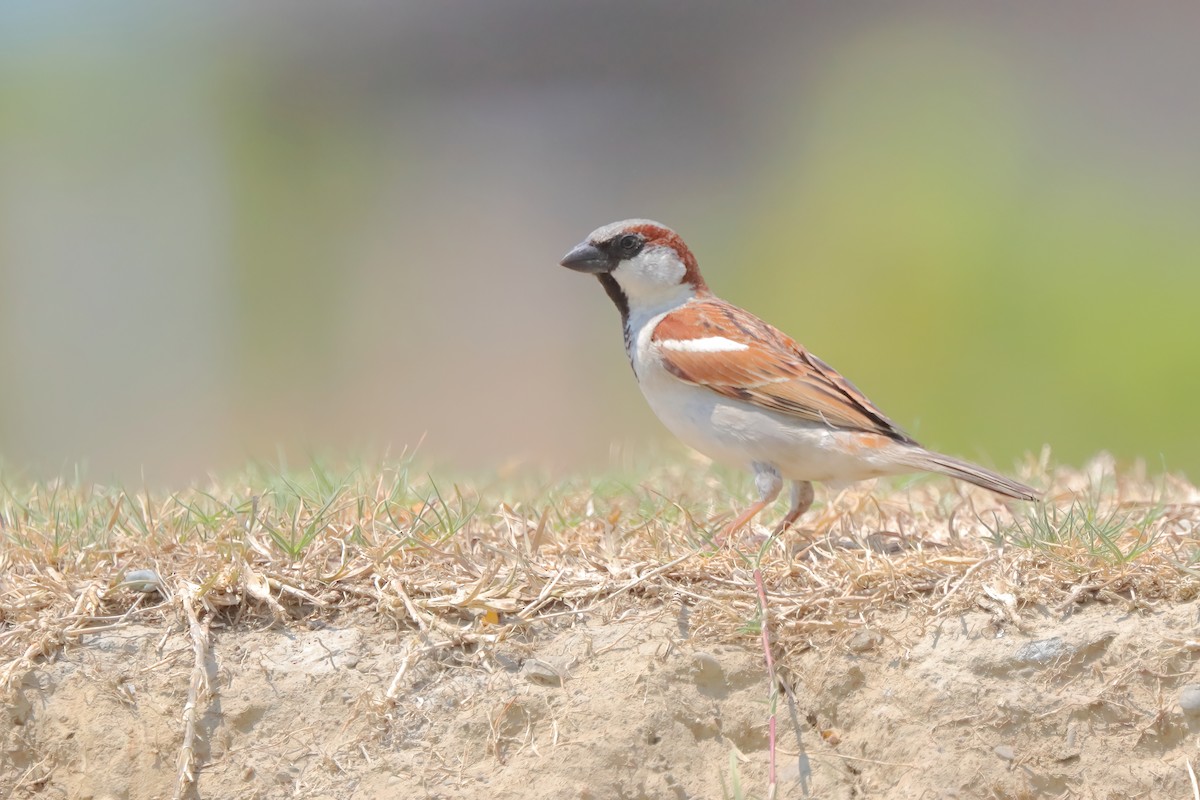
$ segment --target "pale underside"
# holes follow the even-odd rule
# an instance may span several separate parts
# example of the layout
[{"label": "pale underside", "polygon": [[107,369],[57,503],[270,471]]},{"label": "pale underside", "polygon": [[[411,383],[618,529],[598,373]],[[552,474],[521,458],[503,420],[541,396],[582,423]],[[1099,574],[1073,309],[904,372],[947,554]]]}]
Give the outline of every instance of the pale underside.
[{"label": "pale underside", "polygon": [[807,418],[727,395],[709,387],[682,379],[665,367],[663,356],[734,353],[747,349],[724,337],[698,337],[686,345],[687,340],[652,341],[655,330],[665,313],[638,321],[631,358],[641,389],[653,411],[674,435],[691,447],[718,462],[750,468],[769,465],[786,480],[842,483],[913,470],[896,459],[897,451],[913,449],[878,432],[831,427],[819,413]]},{"label": "pale underside", "polygon": [[775,468],[785,480],[814,481],[844,483],[890,474],[912,471],[912,467],[896,462],[895,450],[912,446],[879,439],[866,441],[860,432],[832,428],[820,422],[804,420],[743,401],[725,397],[709,389],[684,383],[657,364],[646,364],[640,374],[640,387],[653,411],[670,431],[687,445],[718,462],[752,468],[763,464]]}]

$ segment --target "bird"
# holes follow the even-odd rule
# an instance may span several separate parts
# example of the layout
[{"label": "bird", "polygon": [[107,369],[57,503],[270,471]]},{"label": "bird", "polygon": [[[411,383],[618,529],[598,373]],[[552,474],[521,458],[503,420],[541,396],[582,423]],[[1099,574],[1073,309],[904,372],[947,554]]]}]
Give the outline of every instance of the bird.
[{"label": "bird", "polygon": [[847,379],[786,334],[747,311],[714,295],[701,275],[695,256],[677,233],[662,224],[646,219],[627,219],[597,228],[560,260],[562,267],[595,276],[621,315],[626,353],[643,396],[660,421],[682,442],[716,462],[750,469],[759,498],[723,528],[714,540],[721,544],[779,498],[785,482],[790,484],[790,506],[773,533],[783,534],[810,508],[814,500],[813,482],[847,483],[888,475],[921,472],[941,473],[1016,500],[1035,501],[1042,497],[1036,489],[964,460],[926,449],[900,428]]}]

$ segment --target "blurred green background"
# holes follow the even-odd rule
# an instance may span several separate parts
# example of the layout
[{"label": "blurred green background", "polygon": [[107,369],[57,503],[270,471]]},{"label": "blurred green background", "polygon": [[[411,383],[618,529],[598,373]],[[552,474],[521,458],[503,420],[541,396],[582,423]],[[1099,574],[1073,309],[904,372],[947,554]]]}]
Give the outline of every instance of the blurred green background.
[{"label": "blurred green background", "polygon": [[94,474],[166,484],[284,452],[421,449],[428,457],[472,469],[519,461],[586,468],[607,462],[611,445],[664,435],[641,400],[624,359],[615,313],[595,283],[556,266],[558,258],[592,229],[615,219],[646,215],[676,228],[693,247],[714,290],[782,327],[861,386],[888,414],[930,446],[1002,466],[1048,443],[1059,460],[1078,463],[1098,451],[1200,474],[1200,427],[1192,414],[1200,384],[1200,89],[1200,5],[1172,3],[634,3],[465,2],[53,3],[11,0],[0,6],[0,457],[36,474],[84,460]]}]

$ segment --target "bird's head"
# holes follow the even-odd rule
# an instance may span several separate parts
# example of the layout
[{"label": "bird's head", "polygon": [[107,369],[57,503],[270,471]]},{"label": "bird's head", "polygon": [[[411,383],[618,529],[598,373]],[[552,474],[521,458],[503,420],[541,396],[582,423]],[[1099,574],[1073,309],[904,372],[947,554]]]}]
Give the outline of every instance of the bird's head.
[{"label": "bird's head", "polygon": [[695,258],[681,238],[672,230],[656,222],[640,219],[631,219],[610,224],[595,230],[560,261],[561,265],[577,271],[596,275],[624,314],[630,307],[639,308],[677,305],[693,297],[709,293],[699,272]]}]

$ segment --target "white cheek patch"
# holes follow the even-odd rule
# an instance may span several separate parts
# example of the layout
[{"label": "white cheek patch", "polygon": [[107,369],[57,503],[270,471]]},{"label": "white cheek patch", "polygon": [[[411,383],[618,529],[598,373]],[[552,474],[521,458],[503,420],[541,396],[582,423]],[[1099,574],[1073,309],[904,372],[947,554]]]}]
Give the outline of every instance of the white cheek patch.
[{"label": "white cheek patch", "polygon": [[673,250],[661,247],[650,247],[634,259],[635,271],[639,272],[655,283],[666,285],[675,285],[682,282],[686,269]]},{"label": "white cheek patch", "polygon": [[686,274],[686,268],[671,249],[652,246],[630,260],[621,261],[613,276],[632,293],[660,291],[665,288],[675,288],[681,284]]},{"label": "white cheek patch", "polygon": [[683,340],[676,339],[660,341],[659,345],[664,349],[682,352],[707,353],[744,351],[749,349],[749,345],[723,337],[716,336]]}]

